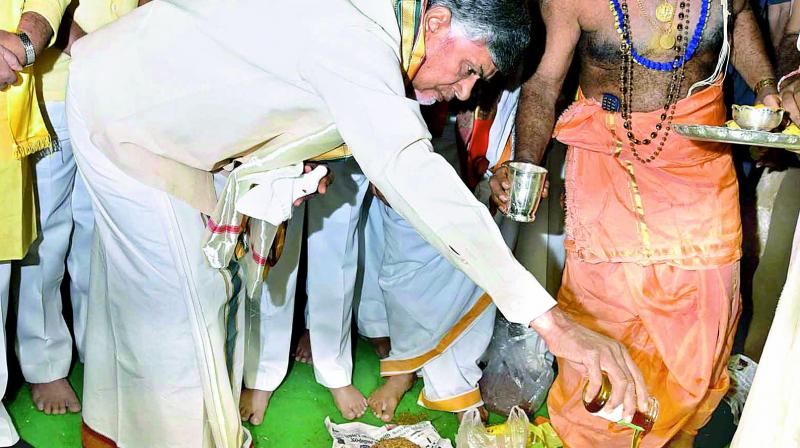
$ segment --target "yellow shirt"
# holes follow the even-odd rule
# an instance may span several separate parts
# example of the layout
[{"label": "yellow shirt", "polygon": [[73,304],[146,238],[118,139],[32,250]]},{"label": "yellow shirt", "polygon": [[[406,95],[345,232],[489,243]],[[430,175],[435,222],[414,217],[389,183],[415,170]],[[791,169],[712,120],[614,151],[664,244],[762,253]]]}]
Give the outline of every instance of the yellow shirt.
[{"label": "yellow shirt", "polygon": [[[74,16],[75,21],[86,33],[90,33],[115,20],[137,7],[138,0],[79,0],[73,0],[73,3],[78,3]],[[36,67],[42,83],[41,92],[44,101],[63,101],[65,93],[70,60],[69,56],[56,48],[51,48],[43,53]]]}]

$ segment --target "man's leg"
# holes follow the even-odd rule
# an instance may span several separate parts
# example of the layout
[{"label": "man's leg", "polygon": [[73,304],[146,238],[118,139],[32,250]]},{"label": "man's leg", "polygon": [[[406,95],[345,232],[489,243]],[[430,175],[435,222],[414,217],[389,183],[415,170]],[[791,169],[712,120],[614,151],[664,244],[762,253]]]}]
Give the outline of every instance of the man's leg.
[{"label": "man's leg", "polygon": [[344,161],[334,162],[328,166],[335,172],[335,180],[325,195],[312,200],[307,204],[308,222],[308,252],[307,289],[309,311],[307,324],[309,328],[315,375],[318,382],[331,390],[337,406],[346,419],[361,417],[366,409],[366,399],[352,384],[352,350],[351,329],[353,312],[352,305],[356,276],[358,247],[356,234],[361,206],[369,184],[353,158]]},{"label": "man's leg", "polygon": [[81,408],[77,396],[66,379],[70,368],[72,352],[72,339],[62,313],[62,300],[60,288],[64,275],[64,264],[72,230],[71,194],[75,177],[76,169],[66,125],[64,102],[48,102],[46,106],[49,119],[58,137],[61,150],[48,155],[37,161],[35,167],[38,198],[40,230],[39,237],[20,264],[20,278],[17,335],[17,352],[24,377],[31,386],[32,399],[37,408],[47,414],[62,414],[66,412],[79,412]]},{"label": "man's leg", "polygon": [[[690,443],[697,431],[708,419],[727,388],[728,376],[725,368],[739,312],[738,264],[712,269],[686,270],[663,264],[642,267],[631,263],[585,263],[578,260],[576,255],[568,254],[563,284],[559,296],[559,306],[581,325],[624,343],[643,374],[651,394],[660,402],[660,413],[653,430],[644,441],[654,446],[663,446],[678,434],[677,447]],[[559,372],[548,397],[550,416],[565,445],[574,446],[629,447],[631,439],[630,430],[609,426],[609,422],[589,414],[583,406],[581,396],[585,380],[583,372],[570,363],[559,361]]]},{"label": "man's leg", "polygon": [[291,340],[298,267],[303,235],[305,205],[295,209],[294,215],[288,224],[285,243],[281,257],[277,264],[269,270],[260,301],[247,300],[247,320],[245,342],[244,386],[239,406],[242,419],[257,425],[261,423],[272,394],[282,382],[287,372]]},{"label": "man's leg", "polygon": [[382,204],[384,232],[386,242],[384,259],[380,275],[380,284],[383,290],[392,346],[390,356],[381,361],[381,374],[389,379],[369,397],[369,404],[373,413],[384,421],[391,421],[395,410],[402,397],[412,386],[416,372],[422,371],[430,399],[420,401],[430,408],[459,412],[482,404],[477,387],[481,372],[476,363],[487,347],[493,330],[494,309],[490,298],[466,276],[455,268],[419,235],[413,227],[388,206]]},{"label": "man's leg", "polygon": [[370,195],[368,207],[366,213],[362,213],[362,219],[366,219],[361,226],[364,238],[362,279],[357,314],[357,325],[359,334],[367,339],[373,347],[377,355],[382,359],[388,356],[391,349],[386,309],[381,288],[379,282],[379,274],[383,259],[384,250],[383,225],[381,211],[379,205],[380,199]]},{"label": "man's leg", "polygon": [[85,329],[87,317],[87,309],[89,289],[89,279],[94,229],[94,218],[91,206],[91,201],[81,176],[75,176],[71,199],[73,224],[73,228],[69,251],[67,255],[67,267],[70,278],[70,297],[73,314],[73,334],[80,361],[84,361],[85,343]]},{"label": "man's leg", "polygon": [[787,276],[791,246],[800,210],[800,197],[797,193],[800,188],[800,168],[789,168],[784,176],[775,199],[766,245],[753,278],[753,315],[745,342],[745,355],[758,362],[771,326],[778,300]]},{"label": "man's leg", "polygon": [[[11,268],[11,262],[0,262],[0,312],[2,312],[2,326],[0,326],[0,395],[5,395],[6,389],[8,382],[8,375],[5,330],[5,323],[8,309]],[[8,447],[12,446],[20,440],[19,436],[10,417],[3,404],[0,402],[0,447]]]},{"label": "man's leg", "polygon": [[77,162],[91,198],[96,220],[97,253],[93,254],[88,321],[83,418],[88,427],[83,436],[96,438],[98,433],[120,446],[185,447],[240,446],[245,437],[235,401],[225,355],[226,330],[225,319],[234,289],[229,271],[209,268],[200,248],[205,224],[198,211],[160,191],[140,183],[120,170],[93,145],[75,102],[70,102],[69,123]]},{"label": "man's leg", "polygon": [[456,413],[460,419],[467,410],[475,408],[482,408],[484,403],[481,396],[478,384],[482,376],[482,371],[478,364],[479,360],[484,354],[491,340],[493,332],[496,309],[492,306],[484,312],[469,330],[441,355],[428,363],[421,370],[424,381],[424,388],[419,398],[419,404],[429,409]]}]

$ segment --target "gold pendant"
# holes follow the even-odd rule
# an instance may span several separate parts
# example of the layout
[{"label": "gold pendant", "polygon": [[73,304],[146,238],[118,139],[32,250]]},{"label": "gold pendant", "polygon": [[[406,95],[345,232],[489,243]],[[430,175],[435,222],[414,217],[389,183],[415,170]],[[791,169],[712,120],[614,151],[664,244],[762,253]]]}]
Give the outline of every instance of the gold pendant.
[{"label": "gold pendant", "polygon": [[673,5],[665,1],[664,1],[658,5],[656,9],[656,17],[658,21],[665,23],[671,22],[674,16],[674,9]]},{"label": "gold pendant", "polygon": [[671,49],[675,46],[676,40],[674,35],[670,33],[665,33],[660,36],[659,40],[659,44],[663,50],[667,50]]}]

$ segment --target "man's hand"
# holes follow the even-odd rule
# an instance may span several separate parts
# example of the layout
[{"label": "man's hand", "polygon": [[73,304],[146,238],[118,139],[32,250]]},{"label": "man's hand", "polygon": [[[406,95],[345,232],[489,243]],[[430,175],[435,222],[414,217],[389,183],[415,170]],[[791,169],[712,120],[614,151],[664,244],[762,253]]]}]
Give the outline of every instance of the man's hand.
[{"label": "man's hand", "polygon": [[782,107],[781,104],[782,103],[781,98],[778,93],[776,89],[771,89],[772,91],[767,94],[762,96],[762,98],[756,98],[756,104],[763,104],[773,109],[778,109]]},{"label": "man's hand", "polygon": [[[293,205],[298,206],[308,199],[314,196],[314,194],[319,194],[324,195],[326,192],[328,187],[333,183],[334,179],[334,175],[332,170],[328,169],[327,174],[320,180],[317,192],[300,198],[294,201]],[[304,173],[308,173],[310,172],[319,165],[319,163],[309,162],[304,162]]]},{"label": "man's hand", "polygon": [[509,173],[508,166],[501,166],[492,176],[489,181],[491,192],[491,198],[492,202],[503,214],[507,213],[509,197],[511,185],[508,173]]},{"label": "man's hand", "polygon": [[22,63],[19,61],[14,53],[2,46],[0,46],[0,90],[4,90],[8,85],[16,83],[17,79],[17,73],[22,70]]},{"label": "man's hand", "polygon": [[387,201],[382,193],[374,184],[370,183],[370,189],[373,195],[387,206],[391,208],[391,206]]},{"label": "man's hand", "polygon": [[601,388],[603,371],[607,374],[612,386],[612,395],[605,406],[605,410],[611,410],[623,403],[624,409],[623,418],[630,421],[637,408],[645,413],[648,409],[648,393],[643,376],[626,349],[618,342],[578,325],[557,308],[554,308],[532,322],[530,326],[543,337],[553,355],[577,365],[589,379],[587,396],[595,396]]},{"label": "man's hand", "polygon": [[71,49],[73,44],[79,39],[83,37],[87,34],[73,19],[70,26],[70,30],[68,35],[67,42],[63,50],[66,54],[71,56]]},{"label": "man's hand", "polygon": [[789,115],[790,119],[796,124],[800,125],[800,75],[793,80],[783,85],[781,91],[781,96],[782,106]]},{"label": "man's hand", "polygon": [[[503,214],[507,213],[511,184],[508,167],[503,165],[493,174],[489,181],[492,202]],[[549,180],[546,179],[542,194],[543,199],[548,197],[549,191]]]}]

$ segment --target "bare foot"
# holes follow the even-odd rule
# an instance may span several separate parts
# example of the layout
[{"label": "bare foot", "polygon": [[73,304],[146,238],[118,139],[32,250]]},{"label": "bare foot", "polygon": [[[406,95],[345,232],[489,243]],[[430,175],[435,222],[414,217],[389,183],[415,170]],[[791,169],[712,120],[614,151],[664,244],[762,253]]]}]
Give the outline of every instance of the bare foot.
[{"label": "bare foot", "polygon": [[390,422],[394,417],[394,413],[396,408],[403,396],[413,385],[415,377],[414,374],[402,374],[400,375],[390,376],[385,383],[372,393],[367,401],[375,416],[385,422]]},{"label": "bare foot", "polygon": [[252,425],[258,425],[262,423],[265,411],[268,405],[273,392],[261,390],[243,388],[239,406],[241,418],[244,421],[248,420]]},{"label": "bare foot", "polygon": [[48,415],[57,414],[76,413],[81,411],[81,406],[77,396],[66,378],[64,378],[48,383],[30,383],[32,399],[38,410],[43,412]]},{"label": "bare foot", "polygon": [[[489,415],[489,414],[487,410],[484,406],[480,406],[478,409],[481,421],[486,422],[487,422]],[[463,412],[458,412],[456,415],[459,424],[461,423],[464,416],[467,411],[461,411]]]},{"label": "bare foot", "polygon": [[380,337],[378,338],[365,338],[372,346],[374,351],[381,360],[388,357],[390,353],[391,349],[391,345],[389,337]]},{"label": "bare foot", "polygon": [[341,388],[333,388],[329,389],[333,397],[334,401],[342,416],[349,421],[363,416],[367,407],[367,400],[360,391],[353,386],[349,385]]},{"label": "bare foot", "polygon": [[695,436],[682,431],[679,431],[669,442],[667,445],[668,448],[692,448],[694,442]]},{"label": "bare foot", "polygon": [[295,351],[294,356],[296,361],[302,363],[311,364],[313,363],[309,330],[306,329],[298,341]]}]

